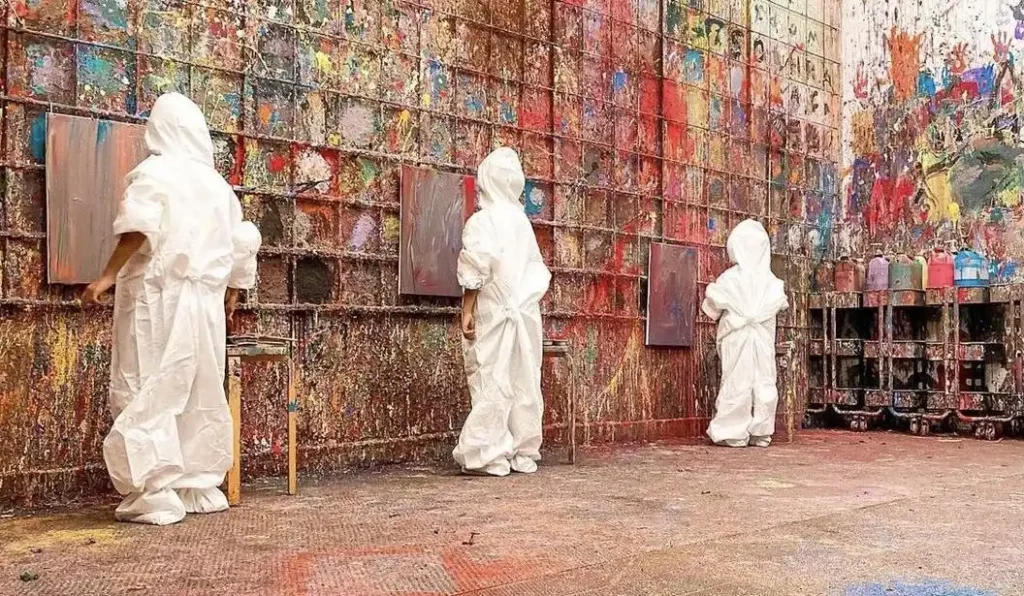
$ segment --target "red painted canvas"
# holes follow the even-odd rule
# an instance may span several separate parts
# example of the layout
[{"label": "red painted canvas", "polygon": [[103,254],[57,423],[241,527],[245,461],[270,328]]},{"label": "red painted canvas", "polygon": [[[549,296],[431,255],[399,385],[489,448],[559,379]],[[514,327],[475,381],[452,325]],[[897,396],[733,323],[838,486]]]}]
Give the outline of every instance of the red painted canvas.
[{"label": "red painted canvas", "polygon": [[696,306],[697,250],[691,247],[661,243],[651,243],[649,256],[646,346],[691,347],[693,343]]},{"label": "red painted canvas", "polygon": [[47,119],[46,169],[48,280],[50,284],[87,284],[99,277],[115,244],[112,228],[118,204],[125,190],[125,176],[148,155],[144,140],[144,126],[57,114],[48,114]]},{"label": "red painted canvas", "polygon": [[456,275],[457,259],[462,246],[461,239],[464,224],[475,208],[475,182],[474,177],[403,165],[401,173],[399,272],[399,294],[456,297],[462,294]]}]

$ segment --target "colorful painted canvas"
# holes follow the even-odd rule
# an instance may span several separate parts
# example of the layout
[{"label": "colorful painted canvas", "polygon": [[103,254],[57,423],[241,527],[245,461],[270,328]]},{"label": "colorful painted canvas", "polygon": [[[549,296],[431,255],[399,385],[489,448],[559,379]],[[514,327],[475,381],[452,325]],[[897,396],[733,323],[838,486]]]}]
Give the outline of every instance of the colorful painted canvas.
[{"label": "colorful painted canvas", "polygon": [[50,284],[87,284],[99,277],[114,246],[112,226],[118,204],[125,190],[125,176],[148,155],[144,141],[144,126],[57,114],[48,114],[47,119],[46,171],[48,278]]},{"label": "colorful painted canvas", "polygon": [[408,166],[403,166],[401,173],[399,275],[399,293],[405,295],[457,297],[462,294],[456,275],[457,260],[461,247],[461,237],[464,224],[475,208],[475,181],[473,177]]},{"label": "colorful painted canvas", "polygon": [[693,343],[694,327],[696,311],[696,290],[697,250],[691,247],[653,242],[650,247],[648,277],[647,329],[646,340],[647,346],[691,347]]}]

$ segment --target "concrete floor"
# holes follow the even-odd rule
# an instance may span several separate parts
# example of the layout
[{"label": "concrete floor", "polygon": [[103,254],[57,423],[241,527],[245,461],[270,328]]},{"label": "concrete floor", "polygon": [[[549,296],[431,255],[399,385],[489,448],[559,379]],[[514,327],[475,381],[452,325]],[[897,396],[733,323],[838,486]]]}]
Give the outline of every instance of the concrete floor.
[{"label": "concrete floor", "polygon": [[177,526],[157,528],[115,524],[109,507],[0,520],[0,594],[61,596],[154,595],[229,595],[432,596],[467,593],[481,596],[600,595],[744,595],[961,596],[1024,594],[1024,442],[987,443],[968,439],[815,431],[766,450],[731,450],[691,445],[664,445],[583,452],[575,468],[561,463],[555,453],[537,475],[496,478],[459,477],[450,470],[404,468],[348,475],[330,482],[301,484],[298,497],[281,496],[278,488],[248,488],[241,506],[224,515],[194,516]]}]

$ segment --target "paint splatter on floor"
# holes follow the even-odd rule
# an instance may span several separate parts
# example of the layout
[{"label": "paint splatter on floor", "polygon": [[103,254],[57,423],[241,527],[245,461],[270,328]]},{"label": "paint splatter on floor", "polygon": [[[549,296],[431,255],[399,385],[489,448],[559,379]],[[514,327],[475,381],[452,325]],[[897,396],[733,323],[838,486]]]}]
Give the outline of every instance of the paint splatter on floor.
[{"label": "paint splatter on floor", "polygon": [[887,585],[877,583],[848,587],[845,592],[845,596],[998,596],[996,592],[965,586],[959,586],[943,581],[928,581],[930,582],[912,584],[908,583],[897,582]]}]

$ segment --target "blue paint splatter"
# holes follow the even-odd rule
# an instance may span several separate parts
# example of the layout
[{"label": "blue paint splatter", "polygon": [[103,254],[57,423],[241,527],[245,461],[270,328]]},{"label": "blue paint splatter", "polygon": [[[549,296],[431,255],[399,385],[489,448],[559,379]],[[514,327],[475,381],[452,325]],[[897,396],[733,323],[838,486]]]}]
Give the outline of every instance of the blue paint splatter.
[{"label": "blue paint splatter", "polygon": [[484,108],[483,101],[480,97],[470,94],[465,98],[464,103],[466,109],[471,113],[478,114],[482,112]]},{"label": "blue paint splatter", "polygon": [[524,188],[524,205],[525,213],[530,217],[534,217],[540,214],[543,209],[545,201],[545,197],[542,189],[538,187],[536,183],[532,181],[527,181]]},{"label": "blue paint splatter", "polygon": [[920,584],[910,584],[897,582],[887,586],[880,584],[866,584],[847,587],[844,596],[998,596],[996,592],[963,586],[956,586],[948,582],[940,582],[932,581]]},{"label": "blue paint splatter", "polygon": [[30,131],[30,142],[31,152],[34,160],[38,162],[45,162],[47,129],[46,124],[46,113],[40,114],[33,120]]},{"label": "blue paint splatter", "polygon": [[704,75],[704,55],[698,50],[689,49],[684,58],[684,77],[686,82],[695,83],[702,82]]},{"label": "blue paint splatter", "polygon": [[990,64],[989,65],[969,70],[963,73],[961,80],[966,83],[972,83],[976,84],[980,95],[988,95],[993,92],[995,84],[995,74],[994,65]]},{"label": "blue paint splatter", "polygon": [[517,120],[517,115],[515,110],[511,104],[505,100],[501,102],[500,110],[501,122],[504,124],[515,124]]},{"label": "blue paint splatter", "polygon": [[104,142],[109,134],[111,129],[111,122],[102,120],[98,122],[97,131],[97,144],[100,144]]},{"label": "blue paint splatter", "polygon": [[624,70],[619,69],[614,73],[613,78],[613,91],[618,92],[624,89],[628,82],[628,74],[623,71]]},{"label": "blue paint splatter", "polygon": [[918,76],[917,89],[918,95],[922,97],[933,98],[936,94],[936,84],[931,73],[926,71],[921,71]]}]

